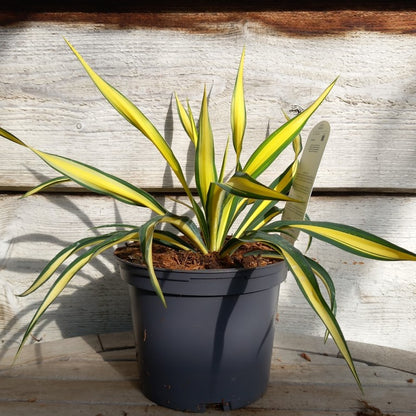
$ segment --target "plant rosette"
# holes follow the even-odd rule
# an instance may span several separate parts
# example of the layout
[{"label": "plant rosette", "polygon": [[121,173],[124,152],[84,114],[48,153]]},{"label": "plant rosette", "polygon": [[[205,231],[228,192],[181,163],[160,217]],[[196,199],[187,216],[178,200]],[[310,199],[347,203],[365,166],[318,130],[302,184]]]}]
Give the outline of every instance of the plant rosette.
[{"label": "plant rosette", "polygon": [[[91,260],[104,251],[121,244],[135,242],[139,244],[141,258],[146,267],[146,278],[136,287],[131,278],[123,275],[126,262],[120,259],[123,278],[129,282],[129,290],[134,293],[132,303],[144,304],[143,297],[157,299],[158,316],[168,317],[187,296],[169,292],[165,272],[154,267],[153,252],[156,243],[182,253],[231,258],[240,247],[253,244],[256,252],[251,255],[283,260],[278,264],[261,267],[253,270],[267,270],[284,265],[290,271],[311,308],[320,318],[339,349],[360,388],[361,384],[346,342],[335,316],[336,304],[334,283],[328,273],[322,266],[295,247],[291,233],[304,233],[357,255],[378,260],[416,260],[416,254],[360,229],[337,223],[311,221],[307,217],[294,221],[281,219],[287,203],[307,203],[289,196],[298,167],[302,148],[300,133],[309,119],[329,94],[336,81],[332,82],[310,106],[286,122],[262,141],[250,156],[242,160],[243,139],[246,127],[246,111],[243,81],[244,50],[238,68],[231,103],[231,138],[227,143],[220,167],[216,167],[214,140],[209,116],[207,94],[204,88],[198,120],[194,118],[189,102],[185,107],[176,95],[178,116],[195,152],[194,172],[196,192],[187,184],[180,162],[165,139],[147,117],[132,102],[93,71],[73,46],[67,43],[101,93],[118,112],[152,142],[179,181],[188,200],[186,204],[193,216],[178,216],[168,210],[150,193],[113,175],[81,162],[35,149],[1,127],[0,135],[9,140],[32,151],[61,175],[41,184],[24,195],[29,196],[65,181],[72,181],[91,191],[112,197],[122,202],[150,210],[154,216],[143,225],[111,224],[106,227],[113,230],[98,236],[86,237],[61,250],[45,267],[33,283],[21,296],[27,296],[54,277],[54,281],[30,322],[20,344],[19,352],[42,315],[77,273]],[[219,315],[225,315],[229,321],[238,315],[240,300],[248,298],[243,286],[249,287],[255,279],[244,274],[243,285],[238,277],[246,269],[242,266],[234,270],[237,276],[230,280],[225,295],[231,295],[227,301],[220,301],[214,308]],[[293,162],[268,185],[259,182],[258,178],[291,145],[294,152]],[[197,271],[199,285],[204,288],[205,296],[197,298],[196,307],[200,309],[211,292],[207,271]],[[269,298],[277,299],[279,283],[282,279],[281,270],[275,273],[274,283],[251,293],[257,296],[270,290]],[[210,387],[217,392],[200,400],[228,400],[238,406],[248,402],[233,391],[231,399],[222,397],[210,380]],[[151,323],[137,323],[136,338],[149,339],[157,336],[145,327]],[[235,154],[231,175],[226,175],[230,140]],[[270,318],[258,317],[256,323],[267,324],[262,335],[270,339]],[[221,360],[214,362],[221,377],[228,364],[223,355]],[[224,324],[211,317],[217,324],[212,334],[224,336]],[[219,350],[228,351],[226,345],[220,341],[210,353],[218,358]],[[169,332],[167,327],[183,325],[179,317],[174,325],[171,320],[158,333]],[[185,357],[198,368],[200,362],[195,354]],[[270,301],[267,306],[269,317],[275,309],[275,301]],[[168,354],[171,344],[165,340],[161,354]],[[57,269],[69,258],[73,258],[59,274]],[[246,323],[239,321],[237,327],[240,332],[245,330]],[[244,289],[239,295],[233,292],[234,286]],[[165,382],[165,389],[175,390],[173,385]],[[249,304],[252,310],[261,309],[260,305]],[[238,347],[242,349],[246,341],[240,341]],[[251,376],[247,374],[236,377],[244,379]],[[138,347],[139,353],[143,351],[143,345]],[[165,368],[170,365],[163,360]]]}]

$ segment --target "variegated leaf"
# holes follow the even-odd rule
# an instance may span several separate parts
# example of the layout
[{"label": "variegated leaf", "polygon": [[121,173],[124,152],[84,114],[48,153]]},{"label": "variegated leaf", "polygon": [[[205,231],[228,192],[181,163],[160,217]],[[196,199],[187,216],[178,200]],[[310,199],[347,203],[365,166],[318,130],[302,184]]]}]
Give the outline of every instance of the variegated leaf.
[{"label": "variegated leaf", "polygon": [[278,221],[278,222],[270,224],[263,229],[265,231],[278,231],[287,228],[298,229],[318,239],[322,240],[354,254],[378,260],[387,260],[391,261],[398,260],[405,260],[416,261],[416,254],[411,252],[377,236],[357,228],[346,225],[328,222],[304,221]]},{"label": "variegated leaf", "polygon": [[236,162],[237,170],[240,170],[240,158],[246,125],[246,109],[244,96],[243,77],[243,73],[245,50],[243,50],[236,79],[232,98],[231,111],[231,123],[233,138],[233,142],[237,160]]},{"label": "variegated leaf", "polygon": [[16,360],[23,346],[36,324],[51,304],[68,284],[76,273],[94,258],[94,257],[117,244],[130,240],[139,238],[137,231],[128,231],[124,232],[113,233],[111,237],[100,243],[95,245],[69,264],[56,280],[46,295],[29,324],[22,339],[15,357]]},{"label": "variegated leaf", "polygon": [[138,188],[123,180],[86,164],[67,158],[61,156],[43,152],[27,145],[19,139],[4,130],[0,130],[0,135],[31,150],[47,163],[51,167],[65,176],[84,187],[98,193],[111,196],[125,203],[144,206],[159,214],[165,213],[166,209],[151,195],[142,189]]},{"label": "variegated leaf", "polygon": [[65,176],[60,176],[62,177],[55,178],[44,182],[25,193],[22,197],[23,198],[30,196],[31,196],[48,188],[64,182],[70,181],[70,178],[69,178]]},{"label": "variegated leaf", "polygon": [[[279,235],[271,235],[261,232],[255,232],[247,236],[247,241],[260,241],[275,249],[278,253],[282,254],[300,289],[306,299],[325,325],[349,367],[359,387],[362,389],[360,381],[347,344],[337,321],[333,313],[323,297],[321,293],[313,271],[311,265],[298,249],[293,246],[285,239]],[[246,239],[240,238],[244,241]]]},{"label": "variegated leaf", "polygon": [[308,120],[320,105],[333,87],[336,81],[336,80],[330,84],[314,103],[301,113],[287,122],[274,132],[265,140],[263,141],[251,156],[244,167],[243,171],[255,178],[260,175],[295,138],[300,132]]},{"label": "variegated leaf", "polygon": [[231,194],[247,198],[270,200],[283,200],[297,202],[294,199],[289,197],[266,186],[255,180],[248,175],[242,172],[236,172],[234,176],[225,183],[218,183],[216,184]]},{"label": "variegated leaf", "polygon": [[199,136],[196,150],[195,165],[195,177],[198,190],[203,206],[206,208],[209,189],[211,184],[217,181],[217,173],[215,163],[215,156],[213,136],[212,130],[209,118],[207,97],[206,92],[206,88],[204,90],[199,121]]},{"label": "variegated leaf", "polygon": [[68,45],[80,62],[94,83],[103,95],[116,110],[128,121],[139,130],[152,142],[162,155],[176,175],[187,194],[191,198],[191,192],[188,186],[181,167],[177,159],[169,145],[153,124],[149,120],[131,101],[105,81],[97,74],[91,68],[73,46],[66,40]]}]

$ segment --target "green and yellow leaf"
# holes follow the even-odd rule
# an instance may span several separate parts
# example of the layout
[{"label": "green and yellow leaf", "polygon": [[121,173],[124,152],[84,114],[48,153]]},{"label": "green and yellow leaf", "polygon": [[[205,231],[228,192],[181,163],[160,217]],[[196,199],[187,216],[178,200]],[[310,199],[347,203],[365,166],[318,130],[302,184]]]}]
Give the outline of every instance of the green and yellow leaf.
[{"label": "green and yellow leaf", "polygon": [[25,193],[22,197],[23,198],[34,195],[35,194],[55,185],[66,182],[71,180],[71,179],[65,176],[60,176],[62,177],[55,178],[44,182]]},{"label": "green and yellow leaf", "polygon": [[263,141],[251,156],[244,167],[243,171],[255,178],[260,175],[295,138],[300,132],[308,120],[320,105],[332,89],[336,81],[336,80],[330,84],[314,103],[301,113],[287,122],[282,126],[270,135],[267,139]]},{"label": "green and yellow leaf", "polygon": [[182,125],[185,131],[195,146],[197,146],[198,138],[198,132],[195,123],[190,107],[188,102],[188,113],[185,109],[178,98],[177,94],[175,94],[176,103],[179,117]]},{"label": "green and yellow leaf", "polygon": [[46,295],[29,324],[25,332],[15,357],[15,361],[23,346],[36,324],[51,304],[68,284],[76,273],[96,256],[106,250],[117,244],[130,240],[138,238],[138,231],[132,231],[114,233],[112,236],[101,243],[93,247],[70,263],[56,280]]},{"label": "green and yellow leaf", "polygon": [[42,152],[32,148],[34,152],[53,168],[81,185],[95,192],[111,196],[124,202],[136,205],[141,205],[146,207],[159,214],[166,212],[165,207],[164,209],[154,197],[145,191],[132,185],[124,180],[88,165],[74,160],[51,154]]},{"label": "green and yellow leaf", "polygon": [[386,260],[390,261],[399,260],[405,260],[416,261],[416,254],[411,252],[375,235],[351,226],[341,224],[326,222],[306,221],[280,221],[265,227],[264,231],[288,228],[293,228],[298,229],[314,237],[336,246],[344,250],[360,256],[380,260]]},{"label": "green and yellow leaf", "polygon": [[277,235],[271,235],[261,232],[257,232],[248,236],[248,240],[252,240],[261,241],[282,254],[300,289],[306,299],[325,325],[348,365],[358,385],[362,389],[360,381],[353,361],[346,342],[338,323],[334,315],[322,295],[311,266],[307,259],[302,254],[302,253],[281,236]]},{"label": "green and yellow leaf", "polygon": [[0,130],[0,135],[21,145],[28,148],[36,154],[54,169],[75,182],[86,188],[98,193],[111,196],[126,203],[144,206],[159,214],[165,213],[166,209],[151,195],[142,189],[138,188],[123,180],[86,164],[60,156],[39,151],[27,145],[19,139],[4,130]]},{"label": "green and yellow leaf", "polygon": [[283,209],[281,209],[275,206],[272,206],[269,210],[263,213],[256,218],[251,224],[251,225],[250,229],[254,230],[258,230],[265,226],[267,224],[274,218],[279,215],[283,212]]},{"label": "green and yellow leaf", "polygon": [[194,246],[190,244],[185,240],[179,236],[173,233],[166,230],[155,230],[153,238],[155,242],[171,247],[178,250],[186,250],[184,251],[194,250]]},{"label": "green and yellow leaf", "polygon": [[[335,288],[334,284],[328,272],[318,263],[314,260],[310,258],[305,256],[311,267],[316,277],[318,277],[325,287],[328,295],[330,299],[330,308],[335,317],[337,307],[336,305]],[[324,341],[326,342],[328,338],[329,334],[329,330],[326,330]]]},{"label": "green and yellow leaf", "polygon": [[151,283],[156,293],[166,308],[166,302],[155,272],[153,264],[153,256],[152,245],[154,237],[156,236],[164,238],[163,233],[158,233],[155,227],[162,223],[168,223],[174,226],[182,232],[187,237],[191,240],[193,244],[199,248],[202,253],[207,253],[207,250],[199,235],[198,231],[191,220],[187,217],[182,217],[171,214],[166,214],[153,217],[139,228],[139,236],[140,244],[144,260],[148,268]]},{"label": "green and yellow leaf", "polygon": [[82,239],[70,245],[59,252],[45,267],[41,272],[37,278],[28,289],[18,296],[24,297],[28,295],[33,292],[45,283],[56,271],[63,263],[67,259],[72,255],[81,250],[87,247],[99,244],[108,239],[112,234],[106,234],[106,235],[91,237]]},{"label": "green and yellow leaf", "polygon": [[241,197],[265,200],[277,200],[292,201],[296,202],[296,200],[286,195],[276,191],[262,184],[243,172],[236,172],[233,177],[229,179],[226,183],[217,183],[217,185],[230,193]]},{"label": "green and yellow leaf", "polygon": [[236,79],[232,98],[231,111],[231,124],[233,139],[234,148],[236,153],[236,164],[238,171],[240,164],[240,158],[246,125],[246,109],[244,96],[243,77],[243,73],[245,50],[243,50]]},{"label": "green and yellow leaf", "polygon": [[210,251],[217,251],[221,246],[221,234],[219,234],[220,230],[220,220],[222,216],[224,208],[223,203],[226,196],[226,192],[220,187],[216,183],[212,183],[210,187],[207,202],[206,212],[208,225],[210,231],[209,234],[210,241],[209,239],[208,247]]},{"label": "green and yellow leaf", "polygon": [[191,193],[188,186],[180,165],[169,145],[156,128],[148,119],[131,101],[105,81],[97,74],[91,68],[73,46],[66,40],[66,42],[80,62],[98,89],[114,108],[128,121],[140,131],[154,144],[176,175],[187,194],[191,198]]},{"label": "green and yellow leaf", "polygon": [[208,250],[202,238],[201,239],[200,231],[189,217],[185,216],[180,216],[170,213],[165,213],[158,222],[162,222],[170,224],[179,230],[185,236],[190,240],[194,247],[204,254],[207,254]]},{"label": "green and yellow leaf", "polygon": [[[301,152],[303,147],[302,144],[302,139],[300,134],[293,140],[292,144],[293,150],[295,154],[295,160],[298,158]],[[290,119],[290,118],[284,110],[282,110],[284,116],[287,121],[291,120]]]},{"label": "green and yellow leaf", "polygon": [[223,182],[226,170],[226,166],[228,157],[228,153],[229,147],[230,137],[228,137],[227,140],[223,156],[220,173],[218,180],[218,182]]},{"label": "green and yellow leaf", "polygon": [[165,308],[167,306],[166,301],[161,288],[154,269],[153,262],[153,253],[152,248],[154,233],[156,225],[160,222],[163,216],[156,216],[141,226],[139,234],[140,244],[141,249],[144,261],[146,263],[151,283],[155,292],[162,302]]},{"label": "green and yellow leaf", "polygon": [[[242,235],[245,231],[258,229],[260,223],[259,218],[263,227],[265,225],[275,217],[275,215],[270,216],[271,212],[275,205],[275,200],[257,200],[250,209],[243,220],[241,222],[235,234],[237,238]],[[287,195],[296,172],[298,161],[296,160],[269,186],[275,191]],[[279,208],[279,213],[281,212]]]},{"label": "green and yellow leaf", "polygon": [[25,147],[29,147],[27,145],[15,136],[9,132],[4,129],[0,127],[0,135],[5,138],[15,143]]},{"label": "green and yellow leaf", "polygon": [[196,150],[195,165],[195,177],[198,190],[203,206],[206,208],[209,189],[211,184],[217,181],[217,173],[215,163],[215,156],[213,136],[211,125],[208,112],[208,103],[205,87],[204,90],[199,121],[199,136]]}]

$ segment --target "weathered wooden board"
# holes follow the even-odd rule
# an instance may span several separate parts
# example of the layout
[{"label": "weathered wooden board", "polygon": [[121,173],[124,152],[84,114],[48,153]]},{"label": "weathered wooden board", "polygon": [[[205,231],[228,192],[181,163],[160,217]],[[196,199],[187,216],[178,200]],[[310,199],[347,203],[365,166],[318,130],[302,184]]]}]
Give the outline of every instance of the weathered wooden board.
[{"label": "weathered wooden board", "polygon": [[[305,133],[321,119],[327,119],[332,127],[331,137],[316,185],[320,189],[368,189],[415,191],[416,163],[415,143],[416,131],[416,93],[414,73],[416,36],[409,34],[414,14],[394,15],[389,22],[402,21],[407,28],[396,34],[357,31],[360,13],[351,16],[350,31],[337,36],[323,29],[321,20],[319,36],[304,36],[302,29],[314,27],[307,15],[269,14],[257,15],[230,14],[222,19],[202,15],[156,15],[147,23],[155,28],[143,28],[143,16],[122,30],[115,20],[79,19],[79,23],[34,20],[15,25],[0,26],[0,125],[36,147],[90,163],[146,188],[164,189],[177,187],[177,181],[166,168],[156,150],[131,126],[114,111],[96,89],[62,39],[65,35],[101,75],[138,104],[172,145],[182,162],[188,179],[192,180],[192,161],[189,141],[182,132],[171,93],[176,90],[182,100],[188,99],[197,116],[204,82],[210,93],[211,118],[217,143],[217,159],[219,164],[229,130],[229,104],[240,54],[244,44],[247,52],[245,78],[248,119],[247,139],[244,150],[246,158],[265,136],[283,122],[282,108],[288,111],[295,106],[307,106],[336,76],[340,77],[333,92],[311,120]],[[0,188],[6,190],[28,188],[53,173],[25,149],[19,149],[13,144],[0,141]],[[192,31],[184,22],[193,20],[206,30]],[[167,18],[173,23],[176,16],[178,24],[158,27],[158,19]],[[292,24],[292,35],[279,29],[284,21]],[[292,156],[289,150],[280,167],[284,168]],[[263,179],[271,181],[271,174]],[[327,16],[337,17],[335,12]]]},{"label": "weathered wooden board", "polygon": [[[10,416],[29,414],[45,416],[55,414],[70,415],[68,408],[80,415],[100,414],[109,416],[154,414],[163,415],[183,414],[159,407],[145,398],[138,388],[138,374],[135,356],[135,349],[131,347],[132,333],[113,333],[92,337],[68,339],[25,347],[16,366],[11,368],[7,365],[11,356],[0,358],[0,410]],[[366,395],[361,395],[350,372],[342,359],[331,356],[332,345],[323,346],[320,340],[309,336],[295,337],[280,331],[276,340],[273,354],[269,386],[264,396],[247,407],[233,412],[242,416],[254,414],[269,415],[287,415],[306,416],[315,414],[324,415],[356,415],[357,410],[365,407],[363,400],[389,414],[412,415],[416,407],[414,374],[406,368],[406,359],[414,361],[414,353],[383,348],[385,357],[391,357],[382,364],[374,356],[371,345],[359,344],[361,350],[366,352],[360,358],[375,365],[369,365],[358,362],[357,367]],[[403,358],[401,370],[395,370],[390,367]],[[307,351],[310,362],[301,357],[302,348]],[[220,414],[218,409],[208,408],[206,414]],[[354,350],[358,345],[352,342],[352,357],[356,357]]]},{"label": "weathered wooden board", "polygon": [[39,1],[25,6],[24,10],[12,0],[9,6],[6,0],[0,6],[0,25],[16,25],[32,22],[90,23],[120,29],[135,29],[139,28],[168,29],[203,34],[221,33],[233,26],[238,30],[239,25],[250,23],[270,32],[299,37],[324,36],[330,34],[340,35],[354,31],[365,31],[395,34],[414,34],[416,18],[413,5],[407,0],[403,0],[392,3],[387,0],[375,0],[363,2],[362,0],[339,0],[333,3],[317,0],[312,4],[305,0],[300,0],[295,3],[290,0],[282,0],[277,3],[272,0],[263,0],[255,2],[243,1],[230,1],[226,3],[216,0],[209,3],[202,0],[169,2],[165,1],[143,2],[139,3],[127,0],[122,3],[102,4],[94,4],[77,1],[59,4]]},{"label": "weathered wooden board", "polygon": [[[153,404],[142,395],[138,387],[138,380],[118,380],[116,384],[111,380],[100,381],[96,379],[93,384],[90,380],[77,380],[57,379],[49,380],[33,378],[29,383],[24,383],[18,378],[10,377],[6,383],[2,383],[2,393],[3,400],[7,397],[9,401],[27,401],[31,400],[48,403],[56,401],[61,402],[72,402],[74,406],[82,404],[110,403],[114,401],[120,405],[124,403],[144,406]],[[282,409],[291,409],[296,402],[296,408],[313,410],[318,413],[324,403],[315,401],[318,395],[328,402],[324,404],[329,408],[336,408],[347,409],[356,407],[359,396],[356,386],[347,383],[341,391],[337,384],[327,382],[320,384],[315,379],[308,383],[302,380],[302,384],[284,380],[271,380],[267,395],[262,398],[252,405],[253,408],[265,408],[276,407]],[[401,387],[391,386],[385,389],[395,399],[390,407],[400,412],[413,411],[415,407],[415,389],[408,386],[403,375],[403,383]],[[383,398],[385,407],[389,399],[381,394],[387,394],[377,386],[368,386],[366,389],[368,400],[374,402],[382,402]],[[332,371],[339,372],[340,367],[336,366]],[[331,371],[330,367],[321,367],[321,371],[327,369]],[[94,384],[94,388],[89,387]]]},{"label": "weathered wooden board", "polygon": [[[49,259],[67,244],[95,232],[88,229],[94,226],[121,221],[140,224],[150,218],[142,209],[114,202],[107,197],[52,194],[24,199],[6,195],[0,197],[0,339],[7,345],[16,345],[29,318],[46,292],[42,289],[25,299],[14,296],[26,289]],[[416,335],[414,329],[416,321],[415,298],[415,265],[411,263],[388,263],[361,259],[315,241],[310,252],[310,256],[318,258],[333,276],[338,292],[338,318],[348,339],[415,351]],[[97,259],[77,276],[45,315],[33,335],[48,340],[77,335],[128,329],[131,327],[126,288],[115,272],[110,253]],[[382,196],[346,196],[342,197],[313,197],[310,206],[310,214],[313,219],[343,222],[363,228],[414,251],[416,247],[416,201],[414,197]],[[279,304],[279,326],[288,331],[323,336],[323,327],[301,295],[293,279],[289,277],[282,286]],[[168,208],[182,215],[184,207],[167,199]]]},{"label": "weathered wooden board", "polygon": [[[333,91],[305,129],[305,137],[314,124],[326,118],[333,129],[315,187],[328,194],[312,200],[310,213],[314,219],[339,221],[362,227],[415,251],[416,205],[414,200],[416,171],[416,81],[414,76],[416,12],[344,11],[322,12],[132,13],[48,13],[0,13],[0,125],[36,147],[87,162],[148,189],[166,192],[178,191],[178,184],[155,149],[102,98],[61,38],[65,35],[103,77],[131,98],[148,115],[174,149],[183,164],[188,181],[193,180],[190,142],[182,132],[171,92],[176,91],[183,101],[188,98],[196,116],[204,83],[210,92],[210,110],[217,144],[216,155],[219,164],[229,129],[229,105],[241,49],[246,46],[245,82],[248,116],[247,138],[244,149],[246,157],[266,135],[284,121],[280,110],[307,106],[337,75],[341,75]],[[6,192],[26,189],[55,174],[27,150],[0,139],[0,203],[0,338],[6,346],[16,345],[45,290],[23,299],[17,297],[61,246],[84,236],[89,227],[115,221],[142,223],[149,217],[143,211],[96,196],[64,194],[18,201],[18,194]],[[415,269],[410,263],[379,263],[363,260],[316,243],[310,253],[328,267],[338,287],[339,319],[347,338],[416,351]],[[129,329],[131,325],[126,289],[116,274],[109,254],[97,260],[76,278],[41,322],[34,336],[47,340],[76,335]],[[287,279],[280,290],[279,327],[295,333],[323,334],[322,324],[313,316],[292,279]],[[283,168],[293,157],[289,150],[278,167]],[[365,193],[388,191],[396,194],[367,197]],[[356,196],[338,196],[347,189],[359,192]],[[177,204],[177,213],[183,213],[183,207]]]}]

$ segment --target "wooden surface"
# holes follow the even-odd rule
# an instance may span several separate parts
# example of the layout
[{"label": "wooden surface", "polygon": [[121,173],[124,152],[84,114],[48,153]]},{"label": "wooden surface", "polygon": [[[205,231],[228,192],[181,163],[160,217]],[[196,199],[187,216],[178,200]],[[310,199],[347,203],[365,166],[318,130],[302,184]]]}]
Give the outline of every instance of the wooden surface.
[{"label": "wooden surface", "polygon": [[[17,196],[0,199],[0,227],[4,241],[0,246],[0,304],[4,305],[0,317],[0,339],[8,345],[17,345],[37,305],[46,293],[47,288],[35,292],[29,297],[19,298],[15,295],[26,289],[29,283],[57,252],[72,241],[98,232],[89,229],[94,225],[118,222],[141,224],[149,218],[141,209],[112,201],[108,198],[95,196],[50,194],[21,200]],[[327,267],[334,279],[338,298],[338,318],[348,339],[416,351],[414,280],[416,266],[412,263],[388,263],[359,258],[315,241],[309,253]],[[98,258],[75,277],[41,320],[34,332],[34,337],[49,341],[65,337],[100,332],[129,330],[131,324],[127,288],[118,275],[110,253]],[[338,198],[326,197],[313,197],[310,207],[310,216],[317,220],[331,219],[364,228],[406,247],[416,247],[416,200],[412,197],[405,198],[394,196],[346,196]],[[281,286],[279,302],[279,324],[287,331],[318,335],[323,335],[323,326],[304,299],[291,275]],[[162,198],[170,209],[182,215],[184,206]],[[385,211],[397,212],[397,216],[385,221]],[[377,206],[384,209],[375,210]]]},{"label": "wooden surface", "polygon": [[[226,23],[219,34],[204,34],[175,30],[139,28],[123,31],[107,24],[79,23],[30,22],[16,26],[0,26],[0,71],[1,125],[29,144],[42,150],[60,154],[89,163],[147,189],[167,191],[178,187],[178,182],[166,169],[162,159],[151,143],[145,139],[107,103],[97,90],[61,37],[69,39],[95,70],[138,105],[167,139],[182,163],[188,179],[192,181],[193,159],[189,158],[190,141],[182,130],[171,94],[177,92],[182,101],[189,99],[193,111],[197,116],[204,83],[210,92],[210,114],[217,146],[216,155],[219,164],[229,132],[229,106],[242,47],[246,45],[245,83],[248,121],[243,160],[247,158],[269,131],[276,129],[284,120],[281,108],[287,112],[297,106],[306,107],[339,75],[339,80],[326,101],[309,122],[304,135],[320,120],[327,119],[331,125],[331,136],[315,186],[317,190],[365,190],[415,192],[416,81],[414,75],[416,36],[408,34],[393,35],[370,32],[351,32],[342,36],[300,37],[277,34],[250,20],[245,23],[238,21]],[[0,145],[0,191],[22,190],[39,183],[40,179],[54,174],[42,161],[25,149],[1,140]],[[290,149],[283,157],[279,168],[283,170],[292,158]],[[270,173],[262,178],[267,183],[275,177]]]},{"label": "wooden surface", "polygon": [[[111,416],[162,415],[183,414],[157,406],[144,397],[138,388],[138,377],[132,333],[93,335],[48,343],[35,344],[25,348],[18,362],[13,368],[8,367],[14,351],[2,355],[0,361],[0,413],[9,416],[29,415],[34,416],[89,416],[94,415]],[[354,416],[361,409],[371,406],[380,410],[379,416],[383,414],[407,416],[416,414],[416,386],[414,380],[416,373],[416,354],[403,351],[354,342],[350,344],[352,355],[357,361],[357,368],[366,394],[361,394],[343,360],[337,357],[337,352],[331,341],[326,345],[318,338],[306,336],[296,336],[279,332],[276,338],[269,385],[265,395],[245,409],[235,410],[230,414],[245,416],[251,415],[296,416],[324,415]],[[206,414],[223,414],[220,410],[208,409]],[[372,416],[377,413],[363,413]]]},{"label": "wooden surface", "polygon": [[[8,8],[0,4],[0,25],[19,25],[26,22],[59,22],[68,23],[79,22],[110,26],[126,29],[137,28],[170,29],[204,34],[223,33],[248,23],[261,31],[269,31],[299,37],[335,34],[343,34],[353,31],[370,31],[394,34],[415,34],[415,8],[401,6],[396,3],[378,1],[366,2],[365,7],[342,7],[341,1],[333,2],[327,7],[319,7],[319,1],[312,3],[302,0],[295,2],[288,0],[275,1],[270,0],[268,5],[262,5],[263,1],[252,3],[239,1],[237,7],[234,3],[195,1],[185,4],[169,2],[162,11],[157,2],[137,2],[129,8],[116,3],[109,5],[100,4],[91,7],[84,1],[78,6],[73,2],[66,4],[53,2],[49,7],[44,7],[38,2],[23,10],[14,4]],[[306,2],[308,7],[302,7],[302,2]]]},{"label": "wooden surface", "polygon": [[[39,149],[85,161],[147,189],[157,191],[170,208],[175,206],[165,198],[179,191],[176,182],[153,147],[110,107],[93,85],[61,37],[65,36],[75,45],[94,69],[141,107],[174,148],[191,184],[193,179],[188,139],[183,135],[172,98],[173,90],[190,103],[197,115],[204,82],[210,91],[210,106],[219,162],[229,130],[229,104],[241,50],[246,45],[245,83],[248,115],[247,139],[243,152],[246,157],[266,134],[284,121],[280,108],[306,107],[337,75],[341,76],[332,92],[305,129],[305,138],[313,125],[326,118],[331,124],[331,137],[316,181],[316,191],[309,210],[312,219],[345,222],[375,233],[416,252],[416,81],[415,77],[416,47],[416,12],[411,10],[375,10],[292,11],[214,10],[209,13],[159,12],[93,13],[14,10],[0,13],[0,125]],[[55,174],[27,150],[0,139],[0,340],[4,345],[17,345],[24,329],[45,291],[23,299],[17,297],[35,278],[47,261],[63,246],[92,233],[91,226],[120,221],[142,224],[149,216],[141,210],[86,193],[73,186],[60,189],[60,193],[20,200],[23,191]],[[338,317],[348,339],[416,351],[415,264],[406,263],[380,263],[357,258],[315,243],[310,254],[328,267],[338,290]],[[45,315],[34,335],[47,341],[84,334],[127,330],[131,327],[126,289],[117,275],[109,255],[100,258],[78,276]],[[279,305],[280,326],[289,331],[318,336],[324,331],[290,276],[282,287]],[[288,151],[279,167],[285,167],[293,155]],[[178,214],[184,209],[176,203]]]}]

